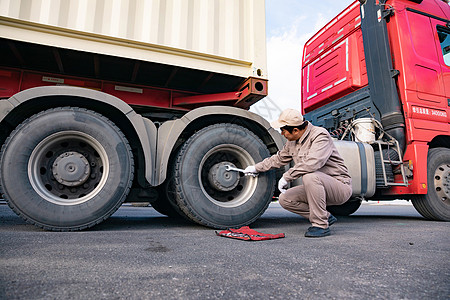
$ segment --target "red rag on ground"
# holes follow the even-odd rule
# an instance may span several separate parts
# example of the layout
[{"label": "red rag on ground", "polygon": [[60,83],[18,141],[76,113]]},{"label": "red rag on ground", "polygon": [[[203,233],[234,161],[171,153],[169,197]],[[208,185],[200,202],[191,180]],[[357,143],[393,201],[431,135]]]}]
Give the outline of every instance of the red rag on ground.
[{"label": "red rag on ground", "polygon": [[282,233],[276,234],[271,234],[261,233],[249,228],[249,226],[243,226],[243,227],[236,229],[229,228],[229,229],[218,232],[216,230],[216,235],[220,236],[225,237],[243,240],[250,241],[256,241],[274,239],[280,238],[284,238],[286,234]]}]

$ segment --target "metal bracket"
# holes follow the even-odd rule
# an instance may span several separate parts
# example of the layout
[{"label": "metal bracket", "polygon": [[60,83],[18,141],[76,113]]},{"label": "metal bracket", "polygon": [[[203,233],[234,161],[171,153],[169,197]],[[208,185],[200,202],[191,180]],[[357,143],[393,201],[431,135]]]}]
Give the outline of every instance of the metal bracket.
[{"label": "metal bracket", "polygon": [[391,7],[390,9],[386,9],[382,11],[382,17],[383,19],[387,19],[394,15],[394,11]]},{"label": "metal bracket", "polygon": [[393,69],[389,72],[391,72],[391,77],[394,78],[398,76],[399,74],[400,76],[400,71],[396,69]]},{"label": "metal bracket", "polygon": [[[386,134],[390,139],[390,141],[382,141],[378,140],[373,143],[378,144],[379,152],[383,174],[384,180],[386,186],[409,186],[408,181],[406,177],[405,167],[404,166],[402,157],[401,152],[398,141],[386,133]],[[386,163],[390,164],[394,166],[399,165],[402,177],[402,182],[388,182],[387,177],[385,166]],[[390,159],[385,159],[383,156],[383,152],[382,145],[391,146],[395,147],[399,157],[399,161],[394,161]]]}]

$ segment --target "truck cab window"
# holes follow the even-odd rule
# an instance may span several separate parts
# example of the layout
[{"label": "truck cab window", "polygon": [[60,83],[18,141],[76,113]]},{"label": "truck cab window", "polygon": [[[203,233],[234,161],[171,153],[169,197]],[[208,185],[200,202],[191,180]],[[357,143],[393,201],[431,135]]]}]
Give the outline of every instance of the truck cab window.
[{"label": "truck cab window", "polygon": [[440,26],[437,27],[437,28],[439,39],[445,64],[450,67],[450,30],[448,30]]}]

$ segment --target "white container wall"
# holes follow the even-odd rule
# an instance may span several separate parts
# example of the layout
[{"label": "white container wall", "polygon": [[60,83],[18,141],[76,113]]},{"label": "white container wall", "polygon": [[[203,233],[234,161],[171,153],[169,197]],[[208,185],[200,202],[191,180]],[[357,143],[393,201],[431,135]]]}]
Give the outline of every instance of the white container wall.
[{"label": "white container wall", "polygon": [[0,0],[0,37],[17,40],[71,49],[118,56],[233,75],[244,77],[252,76],[266,78],[265,14],[264,0]]}]

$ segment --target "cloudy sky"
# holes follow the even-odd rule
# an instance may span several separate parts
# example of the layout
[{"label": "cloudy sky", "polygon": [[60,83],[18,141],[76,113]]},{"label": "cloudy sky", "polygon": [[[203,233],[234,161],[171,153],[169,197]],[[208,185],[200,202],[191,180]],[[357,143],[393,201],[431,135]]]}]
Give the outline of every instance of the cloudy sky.
[{"label": "cloudy sky", "polygon": [[335,16],[353,2],[353,0],[266,0],[266,29],[269,84],[269,99],[263,100],[250,110],[258,113],[270,121],[276,119],[279,113],[272,103],[282,110],[286,108],[296,108],[300,110],[300,90],[301,58],[304,44],[308,39]]}]

